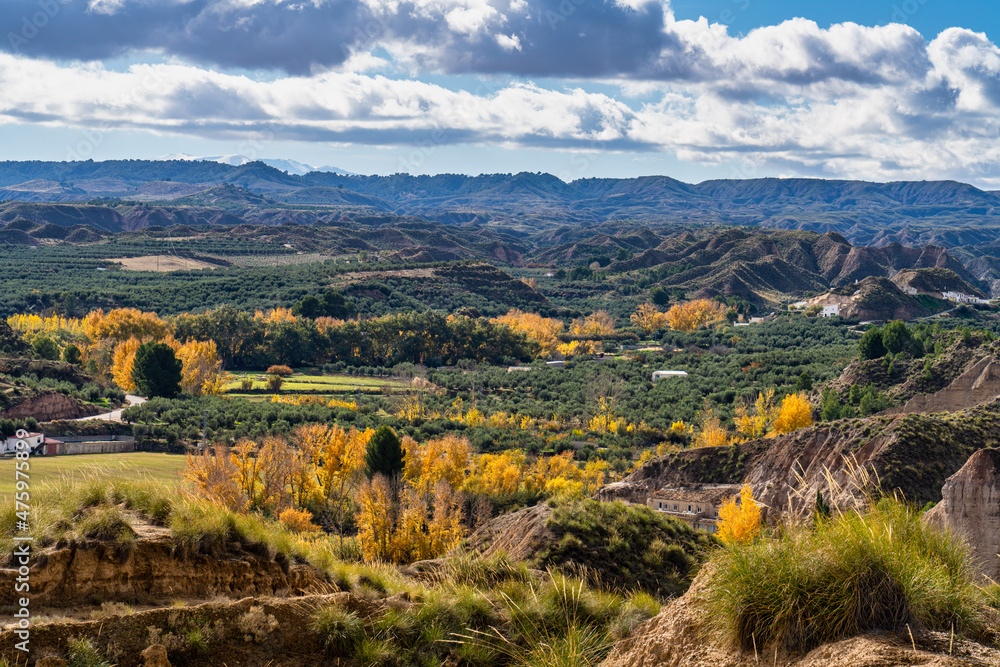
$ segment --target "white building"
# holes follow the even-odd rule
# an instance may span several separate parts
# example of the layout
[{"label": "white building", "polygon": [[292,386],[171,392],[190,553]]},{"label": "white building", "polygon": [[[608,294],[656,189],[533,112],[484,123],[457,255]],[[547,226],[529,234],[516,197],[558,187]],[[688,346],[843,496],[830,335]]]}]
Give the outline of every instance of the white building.
[{"label": "white building", "polygon": [[660,370],[652,372],[652,381],[654,382],[662,378],[682,376],[686,376],[689,374],[683,371],[669,370]]},{"label": "white building", "polygon": [[[17,444],[20,439],[15,436],[11,436],[4,439],[0,439],[0,455],[12,454],[18,451]],[[28,452],[41,445],[44,440],[44,435],[41,433],[28,433],[23,439],[28,445]]]},{"label": "white building", "polygon": [[943,293],[944,298],[949,300],[961,303],[985,305],[990,303],[988,300],[976,297],[962,293],[953,291],[947,291]]},{"label": "white building", "polygon": [[835,304],[831,305],[827,305],[823,307],[821,314],[822,317],[835,317],[839,315],[840,304]]}]

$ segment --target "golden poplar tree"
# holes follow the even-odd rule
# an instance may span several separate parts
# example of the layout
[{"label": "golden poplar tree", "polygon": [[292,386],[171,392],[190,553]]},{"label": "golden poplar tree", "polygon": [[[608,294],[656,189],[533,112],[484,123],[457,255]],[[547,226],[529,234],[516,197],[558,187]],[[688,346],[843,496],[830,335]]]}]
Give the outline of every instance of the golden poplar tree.
[{"label": "golden poplar tree", "polygon": [[463,521],[463,515],[464,497],[446,480],[442,479],[435,485],[433,504],[433,516],[428,526],[428,541],[429,553],[433,556],[442,556],[457,545],[466,536],[467,531]]},{"label": "golden poplar tree", "polygon": [[699,414],[699,426],[694,441],[694,447],[716,447],[725,445],[729,437],[729,433],[722,424],[718,416],[715,415],[713,409],[707,409]]},{"label": "golden poplar tree", "polygon": [[739,503],[735,497],[727,501],[719,510],[718,530],[717,535],[719,539],[728,544],[743,543],[749,542],[756,538],[761,529],[761,512],[759,504],[754,499],[752,490],[748,484],[744,484],[741,489]]},{"label": "golden poplar tree", "polygon": [[390,483],[379,473],[370,481],[366,481],[356,494],[355,500],[358,506],[356,521],[358,529],[358,541],[364,558],[368,561],[388,561],[392,555],[394,524],[392,494]]},{"label": "golden poplar tree", "polygon": [[517,309],[513,309],[504,316],[491,320],[507,326],[514,331],[523,333],[532,341],[537,343],[540,347],[541,356],[548,357],[556,352],[560,342],[558,336],[563,330],[563,323],[556,319],[545,318],[533,313],[526,313]]},{"label": "golden poplar tree", "polygon": [[183,391],[196,396],[215,393],[221,393],[220,388],[222,377],[222,362],[215,342],[211,340],[207,341],[190,340],[174,349],[178,359],[183,362],[181,386]]},{"label": "golden poplar tree", "polygon": [[198,454],[187,453],[187,467],[183,474],[184,478],[194,483],[200,493],[211,500],[235,512],[241,512],[247,510],[248,498],[237,482],[239,474],[228,449],[222,445],[215,445]]},{"label": "golden poplar tree", "polygon": [[662,329],[667,326],[667,315],[659,310],[653,303],[649,302],[640,305],[637,309],[630,317],[631,322],[642,329],[647,336],[658,330]]},{"label": "golden poplar tree", "polygon": [[440,438],[434,439],[421,446],[411,439],[405,439],[404,446],[406,467],[404,473],[405,477],[421,495],[428,496],[433,493],[439,482],[444,481],[454,489],[459,488],[464,481],[471,457],[471,446],[468,439],[450,434]]},{"label": "golden poplar tree", "polygon": [[774,434],[782,434],[810,426],[813,422],[812,413],[812,406],[803,391],[799,393],[786,395],[777,411],[774,421]]},{"label": "golden poplar tree", "polygon": [[712,299],[697,299],[686,303],[673,305],[666,313],[667,321],[671,329],[688,332],[696,330],[702,326],[719,323],[725,320],[727,307]]},{"label": "golden poplar tree", "polygon": [[604,310],[597,310],[587,317],[574,320],[570,327],[569,333],[575,336],[593,336],[597,337],[610,336],[615,333],[615,318]]},{"label": "golden poplar tree", "polygon": [[132,337],[115,346],[112,358],[112,376],[115,382],[124,392],[135,392],[137,388],[133,379],[133,372],[136,355],[141,343],[137,338]]},{"label": "golden poplar tree", "polygon": [[780,409],[774,405],[774,389],[768,389],[759,393],[752,408],[745,404],[739,405],[736,409],[734,420],[737,432],[741,435],[751,439],[762,437],[772,429]]},{"label": "golden poplar tree", "polygon": [[473,493],[477,493],[492,497],[499,497],[512,495],[520,489],[524,480],[527,459],[525,453],[520,450],[508,450],[495,454],[483,454],[473,457],[470,474],[465,481],[464,488]]}]

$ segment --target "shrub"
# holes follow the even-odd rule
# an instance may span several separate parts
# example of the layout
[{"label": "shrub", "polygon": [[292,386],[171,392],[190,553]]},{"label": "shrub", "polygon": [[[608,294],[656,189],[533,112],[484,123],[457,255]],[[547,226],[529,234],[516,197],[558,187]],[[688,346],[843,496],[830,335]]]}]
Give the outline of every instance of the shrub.
[{"label": "shrub", "polygon": [[279,517],[279,521],[289,529],[295,532],[320,532],[321,528],[313,523],[313,516],[308,510],[289,508],[280,513]]},{"label": "shrub", "polygon": [[284,382],[283,378],[279,375],[269,375],[267,381],[267,386],[269,391],[276,393],[280,390]]},{"label": "shrub", "polygon": [[111,667],[111,663],[104,659],[92,641],[86,638],[70,639],[68,643],[69,649],[69,659],[67,663],[68,667]]},{"label": "shrub", "polygon": [[778,537],[749,544],[732,544],[719,551],[709,565],[714,568],[713,576],[699,598],[709,611],[709,625],[719,638],[747,650],[775,645],[790,651],[807,651],[820,644],[875,630],[898,631],[908,625],[944,631],[978,631],[981,627],[982,600],[966,550],[955,538],[923,524],[918,513],[890,497],[879,502],[866,513],[850,512],[808,526],[790,527]]},{"label": "shrub", "polygon": [[365,628],[362,621],[355,612],[336,605],[321,606],[315,611],[311,625],[312,630],[321,636],[327,649],[331,654],[339,656],[346,656],[351,654],[364,638],[365,634]]},{"label": "shrub", "polygon": [[283,377],[288,377],[293,374],[293,370],[289,366],[285,365],[270,365],[267,370],[266,373],[270,375],[277,375]]},{"label": "shrub", "polygon": [[274,616],[267,614],[261,606],[252,606],[249,610],[240,616],[237,620],[236,625],[239,630],[244,636],[244,640],[248,642],[261,643],[278,627],[278,623]]}]

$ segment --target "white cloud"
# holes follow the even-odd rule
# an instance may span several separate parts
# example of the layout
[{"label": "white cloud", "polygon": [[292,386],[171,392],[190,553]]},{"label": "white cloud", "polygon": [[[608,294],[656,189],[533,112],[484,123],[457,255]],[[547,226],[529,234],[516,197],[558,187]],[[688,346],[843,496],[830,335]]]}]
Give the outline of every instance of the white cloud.
[{"label": "white cloud", "polygon": [[520,40],[516,35],[511,35],[497,34],[495,38],[499,46],[506,51],[519,50],[521,49]]},{"label": "white cloud", "polygon": [[[739,162],[788,173],[881,179],[950,177],[1000,185],[1000,49],[983,34],[952,27],[928,43],[914,28],[897,23],[873,28],[845,22],[823,30],[814,21],[795,19],[737,36],[709,21],[679,21],[658,0],[240,0],[91,0],[86,18],[82,6],[67,5],[68,19],[87,21],[68,33],[55,22],[16,54],[0,53],[0,120],[91,127],[106,123],[128,128],[216,137],[238,136],[264,128],[283,139],[399,145],[440,133],[439,143],[474,143],[630,151],[669,151],[684,159],[713,164]],[[148,50],[163,52],[175,64],[140,66],[122,74],[93,65],[56,65],[56,61],[99,58]],[[522,81],[463,92],[402,77],[459,74]],[[217,72],[216,65],[287,72],[264,81]],[[7,13],[30,0],[11,0],[0,12]],[[529,82],[534,78],[552,82],[543,87]]]}]

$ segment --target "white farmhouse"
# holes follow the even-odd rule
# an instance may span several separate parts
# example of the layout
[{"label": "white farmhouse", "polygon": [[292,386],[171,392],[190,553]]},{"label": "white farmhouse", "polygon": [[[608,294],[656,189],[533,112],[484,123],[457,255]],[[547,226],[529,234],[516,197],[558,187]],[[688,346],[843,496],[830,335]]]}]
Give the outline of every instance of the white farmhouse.
[{"label": "white farmhouse", "polygon": [[[0,439],[0,455],[8,455],[18,452],[17,445],[20,439],[15,436]],[[32,433],[28,433],[23,439],[28,445],[28,451],[32,451],[44,442],[45,438],[42,433]]]},{"label": "white farmhouse", "polygon": [[670,377],[685,376],[689,375],[686,371],[666,370],[660,370],[652,372],[652,381],[655,382],[659,379]]}]

